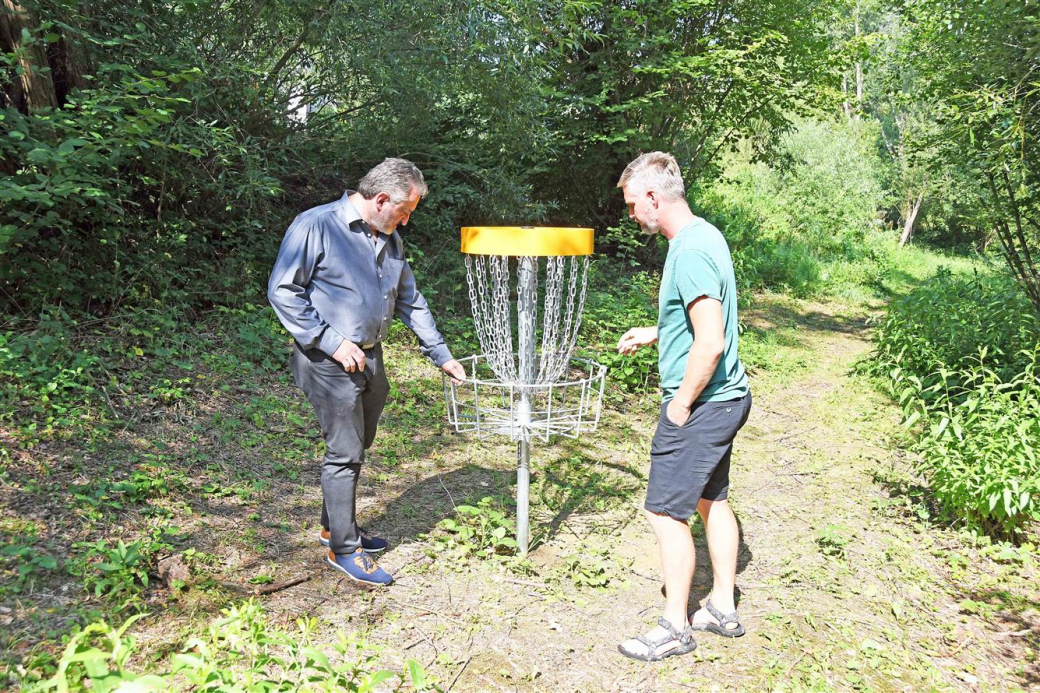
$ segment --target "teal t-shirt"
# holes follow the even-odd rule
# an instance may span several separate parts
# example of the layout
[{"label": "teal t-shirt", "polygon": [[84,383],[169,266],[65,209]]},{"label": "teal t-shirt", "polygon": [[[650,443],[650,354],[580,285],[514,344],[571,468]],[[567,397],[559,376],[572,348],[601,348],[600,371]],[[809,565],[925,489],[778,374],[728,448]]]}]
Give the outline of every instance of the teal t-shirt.
[{"label": "teal t-shirt", "polygon": [[658,329],[659,349],[659,370],[664,400],[670,400],[680,386],[686,369],[689,352],[695,338],[687,308],[695,300],[703,296],[720,301],[722,305],[725,339],[725,349],[714,374],[696,401],[721,401],[739,398],[749,393],[747,375],[738,355],[737,289],[729,246],[719,230],[705,220],[697,218],[670,240],[660,288]]}]

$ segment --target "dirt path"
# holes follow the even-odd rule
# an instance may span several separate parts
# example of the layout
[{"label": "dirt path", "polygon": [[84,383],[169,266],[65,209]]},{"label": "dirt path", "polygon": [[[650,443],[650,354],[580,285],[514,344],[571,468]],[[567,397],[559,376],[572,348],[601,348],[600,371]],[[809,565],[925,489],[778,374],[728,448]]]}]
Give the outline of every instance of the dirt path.
[{"label": "dirt path", "polygon": [[[831,306],[775,301],[749,315],[750,327],[784,331],[809,367],[785,376],[756,375],[754,411],[736,446],[732,498],[743,533],[738,580],[740,610],[749,635],[733,642],[703,634],[695,654],[647,666],[618,656],[615,643],[650,627],[662,606],[656,545],[640,513],[656,401],[647,401],[636,415],[609,411],[597,435],[535,450],[534,514],[547,532],[527,574],[507,571],[493,561],[444,558],[455,544],[445,535],[440,544],[420,534],[451,513],[451,504],[492,494],[510,495],[512,447],[436,436],[432,456],[409,464],[409,474],[365,501],[367,522],[396,541],[382,562],[400,576],[394,589],[366,593],[322,570],[311,583],[268,598],[268,612],[290,618],[303,612],[318,617],[328,632],[362,630],[367,641],[384,647],[378,664],[395,670],[410,658],[420,661],[445,689],[478,690],[672,691],[677,690],[1014,690],[1036,684],[1037,597],[1034,583],[1004,577],[1022,570],[969,551],[953,534],[914,518],[918,509],[892,436],[898,432],[895,409],[849,369],[870,348],[865,316]],[[700,528],[694,527],[699,549],[693,599],[701,599],[710,587],[710,565]],[[306,540],[293,546],[302,571],[313,565],[316,549]]]}]

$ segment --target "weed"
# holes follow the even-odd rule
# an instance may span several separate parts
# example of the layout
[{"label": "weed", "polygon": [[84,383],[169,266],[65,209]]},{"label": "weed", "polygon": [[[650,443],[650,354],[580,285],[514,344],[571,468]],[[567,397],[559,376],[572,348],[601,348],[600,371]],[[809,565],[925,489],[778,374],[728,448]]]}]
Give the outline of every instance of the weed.
[{"label": "weed", "polygon": [[619,579],[622,573],[621,567],[613,557],[613,552],[605,548],[593,548],[589,547],[564,557],[563,574],[567,577],[578,587],[605,588]]},{"label": "weed", "polygon": [[84,587],[99,597],[136,599],[149,584],[148,567],[151,552],[140,542],[134,542],[127,546],[120,538],[116,546],[110,548],[107,541],[99,540],[94,543],[82,542],[75,545],[76,548],[87,548],[86,557],[79,561],[70,560],[68,568],[70,573],[83,579]]},{"label": "weed", "polygon": [[845,550],[849,543],[851,543],[851,539],[847,534],[848,530],[840,525],[832,524],[828,524],[817,532],[816,542],[825,556],[837,559],[843,559],[845,556]]},{"label": "weed", "polygon": [[444,550],[462,557],[473,556],[482,558],[511,557],[516,553],[517,543],[514,538],[516,531],[515,521],[509,518],[505,513],[506,501],[495,497],[484,497],[474,505],[460,505],[456,507],[456,517],[443,519],[437,526],[444,533],[433,535],[434,541]]},{"label": "weed", "polygon": [[44,571],[50,572],[56,570],[58,566],[57,561],[54,557],[42,551],[39,546],[10,544],[0,549],[0,555],[5,559],[4,573],[13,567],[17,575],[15,582],[3,588],[14,592],[23,592],[27,587],[31,588],[39,572]]},{"label": "weed", "polygon": [[341,634],[330,656],[313,641],[314,619],[298,619],[295,630],[283,630],[268,625],[259,604],[251,600],[224,610],[203,635],[189,638],[166,663],[150,666],[158,673],[140,674],[132,668],[131,661],[138,652],[135,639],[127,633],[135,622],[147,615],[137,614],[117,628],[97,621],[72,635],[53,675],[39,685],[38,691],[92,691],[193,689],[202,690],[316,690],[358,692],[380,689],[400,690],[406,682],[415,691],[438,690],[419,664],[411,660],[407,662],[405,676],[385,670],[370,672],[374,659],[361,653],[372,648],[362,641]]}]

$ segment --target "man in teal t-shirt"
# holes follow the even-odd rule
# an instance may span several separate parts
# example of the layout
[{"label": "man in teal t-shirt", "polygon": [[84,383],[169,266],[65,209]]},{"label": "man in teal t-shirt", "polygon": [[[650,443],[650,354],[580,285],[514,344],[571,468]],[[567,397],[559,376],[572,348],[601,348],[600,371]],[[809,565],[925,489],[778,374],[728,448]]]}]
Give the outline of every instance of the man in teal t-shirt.
[{"label": "man in teal t-shirt", "polygon": [[[618,645],[621,654],[648,662],[694,650],[693,631],[704,631],[731,638],[743,635],[734,600],[739,530],[728,501],[730,461],[734,437],[746,421],[752,404],[747,376],[738,356],[737,291],[730,252],[723,236],[714,226],[694,215],[686,202],[684,186],[676,159],[667,153],[653,152],[639,156],[625,170],[617,186],[623,190],[630,216],[649,234],[661,233],[670,242],[660,289],[658,326],[630,329],[618,342],[619,353],[630,354],[644,346],[659,342],[659,367],[663,396],[660,417],[651,448],[651,463],[645,511],[658,540],[666,593],[666,607],[656,629]],[[686,610],[695,564],[695,552],[688,521],[696,512],[703,520],[714,572],[714,586],[703,607],[688,618]]]},{"label": "man in teal t-shirt", "polygon": [[687,368],[688,357],[695,338],[687,308],[693,302],[703,297],[721,303],[725,344],[722,355],[710,379],[696,398],[697,402],[729,400],[745,396],[749,393],[747,376],[738,356],[737,294],[733,267],[727,243],[719,230],[704,220],[696,217],[670,239],[660,290],[658,330],[659,356],[659,370],[664,401],[673,399],[681,384]]}]

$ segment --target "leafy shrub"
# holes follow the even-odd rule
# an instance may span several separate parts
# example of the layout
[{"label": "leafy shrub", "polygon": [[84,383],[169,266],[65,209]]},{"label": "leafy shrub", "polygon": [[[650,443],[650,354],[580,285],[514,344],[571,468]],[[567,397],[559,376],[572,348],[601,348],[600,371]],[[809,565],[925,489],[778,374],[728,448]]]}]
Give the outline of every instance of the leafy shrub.
[{"label": "leafy shrub", "polygon": [[92,590],[95,596],[116,597],[133,599],[139,596],[149,583],[148,569],[150,561],[150,553],[141,542],[134,542],[127,546],[120,538],[116,546],[110,548],[105,540],[99,540],[94,544],[84,543],[77,546],[88,549],[85,559],[81,562],[73,564],[72,571],[81,575],[88,590]]},{"label": "leafy shrub", "polygon": [[970,393],[963,401],[941,395],[947,384],[941,381],[924,394],[938,393],[944,408],[935,407],[928,414],[930,423],[920,441],[925,467],[930,473],[932,487],[943,505],[951,511],[964,513],[971,524],[994,530],[1001,536],[1013,536],[1018,528],[1040,517],[1040,384],[1037,377],[1040,353],[1034,352],[1025,370],[1007,383],[986,367],[984,351],[976,366],[959,374],[960,388]]},{"label": "leafy shrub", "polygon": [[1004,278],[955,278],[947,269],[940,269],[932,280],[893,305],[877,331],[877,348],[867,370],[885,378],[893,395],[902,408],[907,429],[920,422],[923,430],[916,444],[936,498],[947,511],[972,526],[1002,537],[1019,537],[1026,526],[1040,517],[1040,382],[1037,369],[1040,362],[1040,322],[1017,286]]},{"label": "leafy shrub", "polygon": [[462,556],[474,556],[484,558],[514,555],[517,547],[515,537],[517,524],[504,512],[507,502],[497,498],[484,497],[474,505],[460,505],[456,507],[456,518],[445,518],[436,526],[445,533],[434,536],[434,540],[445,549]]},{"label": "leafy shrub", "polygon": [[[589,345],[595,359],[609,369],[608,381],[630,392],[645,392],[657,387],[657,349],[644,347],[631,356],[618,355],[616,347],[618,339],[631,327],[656,325],[658,316],[656,302],[661,277],[644,272],[633,272],[621,264],[602,261],[594,265],[589,281],[590,285],[583,321],[580,343]],[[619,291],[618,286],[625,286],[628,291]]]},{"label": "leafy shrub", "polygon": [[203,635],[189,638],[182,646],[169,648],[177,652],[165,666],[154,665],[155,673],[142,674],[135,670],[130,660],[138,653],[135,640],[126,633],[144,614],[135,615],[117,629],[104,622],[93,623],[71,637],[59,662],[56,673],[37,687],[37,691],[110,691],[223,690],[306,691],[331,690],[358,692],[375,690],[401,690],[407,682],[411,691],[437,690],[419,664],[411,659],[407,664],[407,678],[385,670],[371,672],[375,659],[360,652],[370,647],[341,633],[338,642],[332,648],[338,657],[331,657],[313,641],[317,619],[298,619],[294,631],[269,626],[259,603],[251,600],[224,610]]}]

